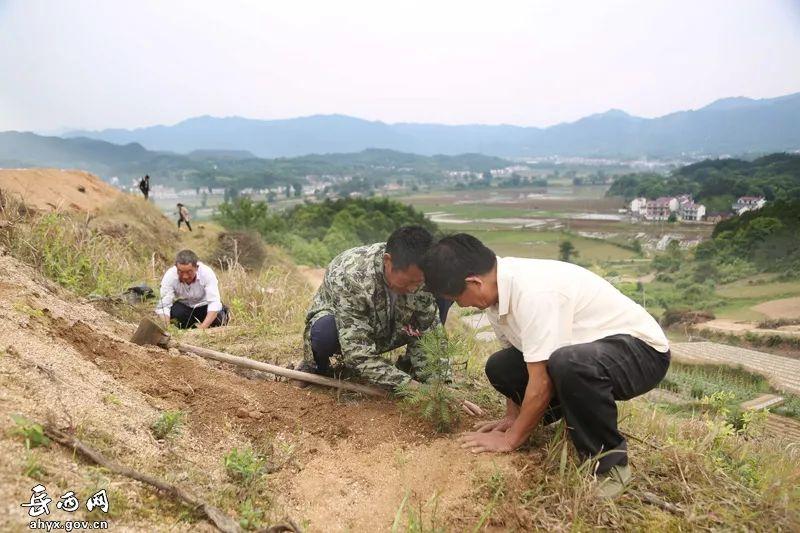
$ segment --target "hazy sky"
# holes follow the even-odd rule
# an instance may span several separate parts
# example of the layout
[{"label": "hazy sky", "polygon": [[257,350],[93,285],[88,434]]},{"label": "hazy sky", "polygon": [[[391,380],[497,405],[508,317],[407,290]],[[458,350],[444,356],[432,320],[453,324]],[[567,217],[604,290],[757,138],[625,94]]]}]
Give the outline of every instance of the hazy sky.
[{"label": "hazy sky", "polygon": [[545,126],[616,107],[646,118],[702,106],[722,96],[772,97],[800,91],[800,0],[536,1],[405,0],[243,1],[95,0],[0,0],[0,129],[50,131],[66,128],[133,127],[173,123],[202,114],[272,119],[324,113],[339,113],[388,122],[497,123]]}]

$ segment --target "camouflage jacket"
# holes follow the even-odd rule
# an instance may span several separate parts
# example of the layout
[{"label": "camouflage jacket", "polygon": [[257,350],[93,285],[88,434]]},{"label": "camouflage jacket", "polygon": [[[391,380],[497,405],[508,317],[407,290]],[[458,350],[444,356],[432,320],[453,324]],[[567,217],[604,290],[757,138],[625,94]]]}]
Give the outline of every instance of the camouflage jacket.
[{"label": "camouflage jacket", "polygon": [[[327,268],[322,284],[315,295],[307,313],[304,339],[306,360],[313,361],[310,340],[310,329],[316,320],[327,315],[334,315],[342,353],[340,361],[343,365],[373,383],[394,388],[405,384],[424,367],[425,357],[419,345],[419,339],[408,334],[402,329],[409,325],[422,332],[440,324],[434,295],[419,288],[415,293],[396,296],[392,314],[389,290],[385,282],[383,258],[385,251],[385,242],[349,249],[335,257]],[[411,375],[396,367],[379,355],[405,345],[411,368]]]}]

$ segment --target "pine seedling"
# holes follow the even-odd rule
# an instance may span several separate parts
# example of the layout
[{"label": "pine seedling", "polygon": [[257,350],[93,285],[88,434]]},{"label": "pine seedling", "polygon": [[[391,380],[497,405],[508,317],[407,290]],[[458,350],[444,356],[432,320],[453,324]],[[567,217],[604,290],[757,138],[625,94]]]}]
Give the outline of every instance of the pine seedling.
[{"label": "pine seedling", "polygon": [[416,388],[406,387],[401,393],[404,403],[411,411],[431,424],[437,433],[451,432],[457,425],[460,417],[459,400],[453,390],[446,385],[452,381],[452,371],[454,358],[458,355],[463,355],[463,342],[448,337],[444,329],[440,327],[428,332],[419,339],[420,345],[426,357],[426,364],[417,377],[422,383]]}]

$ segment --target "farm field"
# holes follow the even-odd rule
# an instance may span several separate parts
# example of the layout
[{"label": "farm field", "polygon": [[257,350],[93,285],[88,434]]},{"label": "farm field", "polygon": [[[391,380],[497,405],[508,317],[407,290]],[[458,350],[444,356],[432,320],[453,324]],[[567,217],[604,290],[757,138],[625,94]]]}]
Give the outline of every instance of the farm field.
[{"label": "farm field", "polygon": [[619,211],[626,206],[622,199],[605,197],[606,186],[584,186],[558,185],[545,188],[535,187],[516,189],[442,190],[412,195],[402,195],[393,197],[424,212],[446,232],[471,232],[501,255],[516,255],[524,257],[557,258],[559,242],[570,239],[578,253],[577,260],[582,263],[598,263],[629,260],[640,256],[628,247],[637,239],[645,249],[663,247],[670,238],[689,244],[709,237],[713,226],[701,224],[644,223],[633,221]]}]

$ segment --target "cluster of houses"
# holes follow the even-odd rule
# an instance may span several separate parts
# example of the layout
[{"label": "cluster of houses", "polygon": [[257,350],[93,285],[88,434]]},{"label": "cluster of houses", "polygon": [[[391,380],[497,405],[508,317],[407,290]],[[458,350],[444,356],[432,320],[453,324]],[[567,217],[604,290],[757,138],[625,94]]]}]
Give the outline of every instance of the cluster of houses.
[{"label": "cluster of houses", "polygon": [[[672,219],[682,221],[700,221],[706,218],[706,207],[702,204],[695,203],[691,195],[686,194],[672,197],[662,197],[652,200],[643,197],[635,198],[630,202],[629,211],[633,217],[645,220],[663,221]],[[759,209],[765,205],[766,201],[763,197],[749,196],[739,197],[732,205],[732,211],[737,215],[750,211]],[[716,218],[720,218],[718,213]]]},{"label": "cluster of houses", "polygon": [[763,207],[766,202],[765,198],[758,196],[742,196],[732,206],[732,210],[736,215],[740,215],[745,212],[757,210]]},{"label": "cluster of houses", "polygon": [[681,195],[674,197],[661,197],[654,200],[649,200],[643,197],[633,199],[630,204],[630,211],[633,216],[641,219],[658,221],[665,220],[669,220],[674,214],[674,219],[685,221],[702,221],[706,214],[706,207],[702,204],[698,204],[694,202],[691,195]]}]

